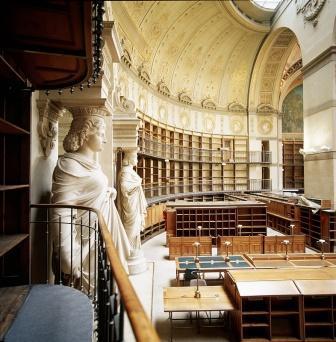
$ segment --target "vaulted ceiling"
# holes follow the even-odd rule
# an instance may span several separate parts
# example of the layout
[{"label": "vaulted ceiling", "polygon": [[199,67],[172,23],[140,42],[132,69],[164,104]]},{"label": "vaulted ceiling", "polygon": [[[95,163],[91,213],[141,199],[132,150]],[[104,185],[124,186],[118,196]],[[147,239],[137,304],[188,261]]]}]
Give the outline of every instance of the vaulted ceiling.
[{"label": "vaulted ceiling", "polygon": [[[131,63],[131,68],[137,72],[143,73],[153,87],[163,84],[174,99],[184,94],[191,98],[192,104],[201,104],[204,100],[212,102],[218,107],[227,107],[230,103],[237,102],[245,106],[247,105],[249,88],[258,53],[270,30],[270,21],[274,11],[265,10],[251,2],[243,1],[118,1],[111,3],[118,33]],[[273,38],[281,43],[282,52],[276,56],[276,62],[280,62],[284,55],[287,59],[289,54],[284,50],[293,46],[292,37],[287,31]],[[276,74],[282,74],[282,70],[276,70]],[[287,39],[280,39],[282,34]],[[267,51],[271,52],[272,44]],[[285,65],[286,60],[281,63]]]}]

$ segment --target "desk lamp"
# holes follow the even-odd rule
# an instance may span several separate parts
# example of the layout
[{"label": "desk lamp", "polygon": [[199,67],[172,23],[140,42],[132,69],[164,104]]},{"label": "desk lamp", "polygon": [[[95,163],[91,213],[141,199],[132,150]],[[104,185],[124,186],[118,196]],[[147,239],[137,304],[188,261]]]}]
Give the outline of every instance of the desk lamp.
[{"label": "desk lamp", "polygon": [[201,298],[201,294],[199,288],[199,278],[200,272],[196,271],[194,271],[192,272],[197,274],[196,283],[196,288],[194,296],[194,298]]},{"label": "desk lamp", "polygon": [[243,227],[240,223],[238,226],[237,224],[238,234],[240,237],[242,233],[242,229]]},{"label": "desk lamp", "polygon": [[290,234],[293,235],[294,235],[295,224],[290,224],[289,226],[290,230]]},{"label": "desk lamp", "polygon": [[288,246],[290,242],[289,240],[284,240],[280,243],[285,245],[285,258],[287,262],[289,260],[288,251]]},{"label": "desk lamp", "polygon": [[225,241],[224,244],[226,248],[226,251],[225,262],[229,262],[230,261],[229,254],[229,247],[231,244],[231,242],[229,241]]},{"label": "desk lamp", "polygon": [[201,237],[201,234],[202,226],[197,226],[198,232],[198,236]]},{"label": "desk lamp", "polygon": [[199,252],[199,248],[200,244],[199,242],[194,242],[193,245],[196,249],[196,252],[195,263],[199,263],[199,254],[198,256]]},{"label": "desk lamp", "polygon": [[326,242],[324,239],[320,239],[316,242],[320,244],[321,244],[321,259],[323,260],[325,259],[324,250],[324,245]]}]

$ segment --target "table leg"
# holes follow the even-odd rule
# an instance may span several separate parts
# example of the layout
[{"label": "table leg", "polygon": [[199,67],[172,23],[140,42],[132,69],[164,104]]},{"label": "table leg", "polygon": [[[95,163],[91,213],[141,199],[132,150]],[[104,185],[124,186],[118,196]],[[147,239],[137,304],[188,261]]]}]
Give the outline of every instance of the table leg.
[{"label": "table leg", "polygon": [[173,335],[172,337],[173,331],[173,323],[172,312],[169,312],[170,328],[170,341],[172,342],[173,340]]}]

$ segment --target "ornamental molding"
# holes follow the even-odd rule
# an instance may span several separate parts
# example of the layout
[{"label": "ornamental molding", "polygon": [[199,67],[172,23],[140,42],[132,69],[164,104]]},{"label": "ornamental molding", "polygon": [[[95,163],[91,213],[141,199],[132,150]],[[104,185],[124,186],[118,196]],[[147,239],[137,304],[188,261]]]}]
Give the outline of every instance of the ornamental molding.
[{"label": "ornamental molding", "polygon": [[260,104],[257,108],[257,113],[266,114],[277,114],[278,112],[274,107],[269,104]]},{"label": "ornamental molding", "polygon": [[193,104],[192,103],[191,97],[184,91],[183,91],[178,94],[178,100],[182,103],[189,105]]},{"label": "ornamental molding", "polygon": [[51,152],[55,147],[57,143],[58,127],[58,123],[59,119],[63,116],[66,110],[62,105],[51,100],[48,99],[44,100],[37,100],[37,106],[39,113],[39,118],[38,125],[37,129],[41,146],[43,151],[43,153],[46,158],[50,156]]},{"label": "ornamental molding", "polygon": [[300,13],[302,13],[304,17],[305,22],[311,22],[315,28],[318,22],[318,16],[324,5],[326,1],[327,0],[295,0],[296,7],[296,11],[297,15]]},{"label": "ornamental molding", "polygon": [[121,88],[120,86],[116,86],[114,91],[113,100],[113,110],[116,111],[122,112],[133,113],[135,112],[135,103],[132,101],[126,98],[125,96],[121,95]]},{"label": "ornamental molding", "polygon": [[242,132],[244,127],[244,125],[240,117],[232,117],[230,120],[230,126],[231,132],[235,133],[233,134],[238,134]]},{"label": "ornamental molding", "polygon": [[165,83],[164,80],[161,80],[157,85],[157,89],[159,93],[168,97],[170,97],[171,93],[169,89]]},{"label": "ornamental molding", "polygon": [[284,80],[286,80],[296,72],[302,68],[302,59],[300,59],[297,61],[289,67],[289,68],[285,73],[282,78]]},{"label": "ornamental molding", "polygon": [[208,97],[206,98],[205,99],[201,101],[201,106],[206,109],[216,110],[216,106],[215,102]]},{"label": "ornamental molding", "polygon": [[151,83],[150,77],[148,72],[145,67],[143,63],[138,67],[138,74],[139,78],[143,81],[148,85],[152,84]]},{"label": "ornamental molding", "polygon": [[258,129],[259,133],[264,134],[270,134],[273,128],[273,123],[269,118],[265,117],[258,119]]},{"label": "ornamental molding", "polygon": [[233,112],[246,113],[246,108],[241,104],[237,102],[233,102],[228,105],[228,110],[231,112]]}]

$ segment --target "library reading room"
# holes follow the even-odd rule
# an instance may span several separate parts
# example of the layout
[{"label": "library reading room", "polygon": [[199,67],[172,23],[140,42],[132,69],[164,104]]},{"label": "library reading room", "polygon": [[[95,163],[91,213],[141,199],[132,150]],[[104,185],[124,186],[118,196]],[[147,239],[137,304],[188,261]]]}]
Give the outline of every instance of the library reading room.
[{"label": "library reading room", "polygon": [[13,0],[1,2],[0,84],[0,342],[155,342],[159,341],[204,342],[263,342],[336,341],[336,0],[192,0],[186,1]]}]

